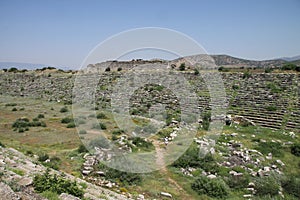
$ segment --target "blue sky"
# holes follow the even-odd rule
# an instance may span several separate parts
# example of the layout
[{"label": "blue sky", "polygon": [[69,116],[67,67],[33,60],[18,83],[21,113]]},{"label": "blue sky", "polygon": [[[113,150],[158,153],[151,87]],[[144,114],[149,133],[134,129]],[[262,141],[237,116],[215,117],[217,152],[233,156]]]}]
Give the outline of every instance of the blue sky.
[{"label": "blue sky", "polygon": [[159,27],[173,29],[188,35],[202,45],[209,54],[227,54],[238,57],[252,59],[269,59],[279,57],[300,55],[300,0],[240,0],[174,1],[163,1],[129,0],[125,1],[77,0],[0,0],[0,61],[7,61],[37,63],[62,66],[78,67],[91,50],[98,44],[111,36],[130,29],[145,27]]}]

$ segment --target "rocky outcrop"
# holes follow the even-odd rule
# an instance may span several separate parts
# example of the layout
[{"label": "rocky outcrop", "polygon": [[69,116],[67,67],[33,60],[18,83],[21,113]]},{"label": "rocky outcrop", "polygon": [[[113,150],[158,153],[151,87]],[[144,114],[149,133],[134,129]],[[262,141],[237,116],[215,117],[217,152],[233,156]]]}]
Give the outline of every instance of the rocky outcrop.
[{"label": "rocky outcrop", "polygon": [[[39,194],[35,193],[32,184],[32,180],[35,174],[40,174],[45,172],[46,168],[39,164],[35,164],[38,162],[32,158],[26,156],[20,152],[12,148],[8,148],[0,147],[0,169],[1,173],[0,182],[0,199],[15,200],[45,200]],[[65,178],[80,183],[84,183],[87,187],[85,191],[84,197],[92,199],[99,199],[99,195],[100,196],[106,199],[117,200],[123,200],[130,199],[125,196],[99,186],[92,184],[68,174],[63,173],[65,174]],[[62,194],[60,199],[69,200],[74,200],[78,198],[66,194]],[[61,174],[62,172],[54,170],[51,170],[51,173],[57,174]]]}]

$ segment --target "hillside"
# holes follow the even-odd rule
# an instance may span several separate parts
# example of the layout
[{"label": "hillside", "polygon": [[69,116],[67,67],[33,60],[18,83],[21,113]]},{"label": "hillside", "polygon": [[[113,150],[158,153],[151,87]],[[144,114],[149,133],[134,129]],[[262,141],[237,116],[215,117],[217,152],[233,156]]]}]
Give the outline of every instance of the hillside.
[{"label": "hillside", "polygon": [[216,65],[220,66],[229,67],[243,67],[247,68],[251,67],[266,68],[280,67],[287,62],[281,59],[266,60],[260,61],[248,60],[234,57],[226,55],[212,55],[212,57],[215,61]]},{"label": "hillside", "polygon": [[[157,83],[142,85],[131,94],[129,101],[128,112],[131,120],[137,127],[123,128],[113,115],[111,102],[113,97],[117,100],[124,100],[123,96],[112,96],[113,90],[121,76],[130,73],[126,70],[137,64],[150,64],[157,66],[169,67],[168,63],[161,61],[148,61],[137,60],[128,62],[113,61],[102,64],[96,64],[90,67],[99,72],[95,88],[90,86],[93,77],[89,70],[85,73],[67,72],[55,70],[48,70],[5,72],[0,70],[0,142],[6,146],[0,154],[0,162],[2,174],[1,186],[14,195],[36,194],[36,198],[60,199],[61,190],[49,192],[57,198],[50,198],[48,188],[19,187],[18,183],[24,178],[30,182],[36,171],[31,162],[43,171],[47,167],[54,169],[54,173],[65,172],[67,180],[76,179],[85,190],[85,200],[98,195],[97,199],[110,199],[108,194],[121,195],[120,199],[131,198],[138,200],[147,199],[214,199],[222,198],[233,199],[249,198],[258,199],[271,199],[268,195],[281,199],[283,194],[287,199],[295,200],[300,197],[299,191],[292,188],[299,188],[300,160],[299,154],[300,106],[298,96],[300,74],[292,71],[288,72],[259,73],[246,69],[241,72],[220,72],[226,94],[226,101],[210,101],[210,92],[206,83],[202,76],[189,69],[172,71],[173,74],[183,77],[193,86],[196,97],[193,106],[197,106],[202,115],[192,115],[181,118],[181,108],[185,109],[191,102],[180,107],[178,97],[170,90]],[[108,167],[100,161],[113,157],[114,153],[107,150],[110,146],[104,138],[113,143],[117,149],[127,154],[139,154],[143,156],[140,160],[152,153],[151,160],[144,167],[153,165],[164,166],[154,171],[136,174],[129,171],[120,171]],[[187,141],[191,142],[187,151],[174,162],[165,167],[165,153],[184,152],[183,148]],[[73,108],[78,106],[77,101],[91,94],[95,95],[95,102],[83,102],[79,107],[83,112],[76,115]],[[217,106],[220,102],[227,105],[226,114],[220,115],[210,112],[213,106]],[[211,123],[219,120],[224,128],[213,133],[208,131]],[[186,123],[192,123],[196,126],[195,136],[185,137],[192,129],[187,130],[181,127]],[[83,80],[76,94],[72,93],[76,78]],[[125,87],[119,91],[123,94],[130,94],[130,87]],[[148,77],[147,70],[144,74],[139,74],[139,78]],[[131,169],[135,169],[136,164],[126,164]],[[159,130],[152,122],[163,125]],[[200,188],[212,185],[205,192]],[[209,78],[213,78],[214,72],[209,71]],[[90,186],[98,189],[91,193]],[[117,114],[121,110],[113,109]],[[89,88],[96,89],[90,93]],[[110,70],[105,69],[112,64]],[[183,88],[179,84],[178,91]],[[182,61],[177,59],[178,65]],[[76,97],[74,102],[71,97]],[[21,154],[12,149],[17,149]]]}]

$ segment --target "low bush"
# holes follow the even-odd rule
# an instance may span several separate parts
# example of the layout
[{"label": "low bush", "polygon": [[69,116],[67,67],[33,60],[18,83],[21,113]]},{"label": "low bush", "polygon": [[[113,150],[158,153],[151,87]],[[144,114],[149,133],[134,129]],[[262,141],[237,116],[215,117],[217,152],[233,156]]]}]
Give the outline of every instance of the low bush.
[{"label": "low bush", "polygon": [[8,103],[4,105],[7,107],[12,106],[10,107],[17,106],[17,104],[15,103]]},{"label": "low bush", "polygon": [[97,119],[105,119],[106,117],[107,116],[103,113],[98,113],[97,115]]},{"label": "low bush", "polygon": [[69,128],[75,128],[76,126],[74,122],[69,122],[71,123],[68,123],[66,127]]},{"label": "low bush", "polygon": [[273,176],[266,176],[268,177],[263,177],[257,178],[254,182],[255,184],[256,194],[260,196],[270,195],[271,196],[276,196],[278,193],[280,187],[279,185]]},{"label": "low bush", "polygon": [[284,189],[284,191],[290,194],[295,196],[296,197],[300,198],[300,178],[297,178],[293,176],[291,177],[287,177],[284,179],[283,179],[281,184],[283,189]]},{"label": "low bush", "polygon": [[105,130],[107,129],[106,125],[100,122],[101,123],[93,124],[92,128],[94,129],[98,129]]},{"label": "low bush", "polygon": [[88,151],[84,145],[82,143],[78,148],[78,150],[77,148],[78,153],[84,153],[88,152]]},{"label": "low bush", "polygon": [[111,133],[114,135],[122,135],[120,134],[124,133],[126,132],[123,130],[117,129],[119,130],[115,130]]},{"label": "low bush", "polygon": [[45,118],[44,114],[38,114],[37,118],[42,119],[40,118]]},{"label": "low bush", "polygon": [[68,124],[69,123],[74,122],[74,119],[69,117],[66,117],[62,119],[61,122],[62,123]]},{"label": "low bush", "polygon": [[62,113],[68,112],[68,108],[66,107],[62,107],[60,110],[61,114]]},{"label": "low bush", "polygon": [[210,179],[204,176],[201,176],[195,180],[192,184],[191,186],[193,190],[197,192],[200,195],[207,195],[214,198],[224,198],[229,195],[229,191],[228,187],[224,181],[220,179]]},{"label": "low bush", "polygon": [[107,179],[112,181],[117,182],[122,186],[127,185],[134,185],[140,183],[142,180],[142,178],[140,174],[136,173],[125,172],[121,171],[108,167],[103,164],[99,164],[98,168],[99,167],[103,172],[104,170]]},{"label": "low bush", "polygon": [[206,154],[204,157],[199,155],[199,149],[195,143],[193,143],[185,153],[178,159],[173,163],[173,166],[179,168],[185,168],[189,167],[200,168],[206,171],[206,172],[217,173],[219,172],[220,168],[215,161],[213,157],[210,153]]},{"label": "low bush", "polygon": [[21,132],[28,131],[29,129],[29,127],[37,127],[41,126],[42,127],[46,127],[46,123],[42,121],[38,121],[38,120],[36,117],[31,123],[28,118],[20,118],[18,119],[12,124],[12,129],[13,127],[15,131],[17,131]]},{"label": "low bush", "polygon": [[5,147],[5,146],[0,140],[0,147]]},{"label": "low bush", "polygon": [[82,198],[84,194],[84,190],[80,188],[76,181],[75,182],[68,180],[61,176],[56,175],[51,175],[48,169],[44,174],[40,175],[40,174],[35,175],[33,182],[34,190],[40,193],[47,191],[48,191],[59,194],[64,193],[70,194],[77,197]]},{"label": "low bush", "polygon": [[292,145],[291,149],[291,153],[296,156],[300,157],[300,143]]},{"label": "low bush", "polygon": [[226,179],[226,182],[229,187],[233,189],[242,189],[247,187],[249,182],[249,176],[248,176],[244,174],[242,175],[244,176],[231,176]]},{"label": "low bush", "polygon": [[277,109],[277,107],[273,105],[269,105],[271,106],[267,106],[266,109],[268,111],[276,111]]},{"label": "low bush", "polygon": [[185,64],[186,63],[181,63],[179,67],[180,72],[181,71],[184,71],[186,67]]},{"label": "low bush", "polygon": [[40,153],[38,156],[38,161],[43,162],[49,159],[49,155],[45,153]]},{"label": "low bush", "polygon": [[140,137],[135,137],[133,138],[132,139],[132,145],[133,143],[136,147],[144,149],[154,149],[154,147],[152,143],[148,141],[147,141],[144,139]]},{"label": "low bush", "polygon": [[61,159],[58,157],[55,156],[48,159],[51,161],[47,162],[43,162],[42,164],[47,167],[52,168],[56,170],[60,169],[59,168],[60,162],[61,164]]}]

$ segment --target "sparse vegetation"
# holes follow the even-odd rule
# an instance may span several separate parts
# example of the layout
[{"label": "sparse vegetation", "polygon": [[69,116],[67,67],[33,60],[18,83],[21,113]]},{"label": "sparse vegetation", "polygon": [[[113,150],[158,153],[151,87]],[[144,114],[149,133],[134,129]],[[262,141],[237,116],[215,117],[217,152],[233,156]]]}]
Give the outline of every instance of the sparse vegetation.
[{"label": "sparse vegetation", "polygon": [[300,143],[296,143],[298,144],[294,144],[291,148],[291,153],[296,156],[300,157]]},{"label": "sparse vegetation", "polygon": [[203,195],[208,195],[208,196],[222,199],[226,197],[229,194],[227,184],[226,186],[225,182],[219,179],[210,179],[206,177],[202,176],[200,176],[200,177],[196,179],[194,183],[192,185],[192,189],[196,191],[198,194]]},{"label": "sparse vegetation", "polygon": [[68,112],[68,108],[66,107],[62,107],[60,110],[61,114],[62,113]]},{"label": "sparse vegetation", "polygon": [[83,197],[84,193],[84,189],[80,189],[79,185],[75,182],[69,180],[61,176],[56,175],[51,175],[48,169],[44,174],[40,175],[40,174],[35,175],[33,182],[34,190],[40,193],[47,191],[49,191],[58,194],[65,193],[73,195],[77,197]]},{"label": "sparse vegetation", "polygon": [[181,71],[185,71],[186,65],[185,67],[185,63],[181,63],[179,67],[180,72]]},{"label": "sparse vegetation", "polygon": [[29,129],[29,127],[46,127],[46,123],[42,121],[38,121],[38,119],[36,118],[30,122],[28,118],[21,118],[17,119],[12,125],[12,128],[16,131],[18,130],[20,132],[28,131]]},{"label": "sparse vegetation", "polygon": [[107,116],[103,113],[98,113],[96,117],[98,118],[96,119],[105,119],[106,117]]}]

